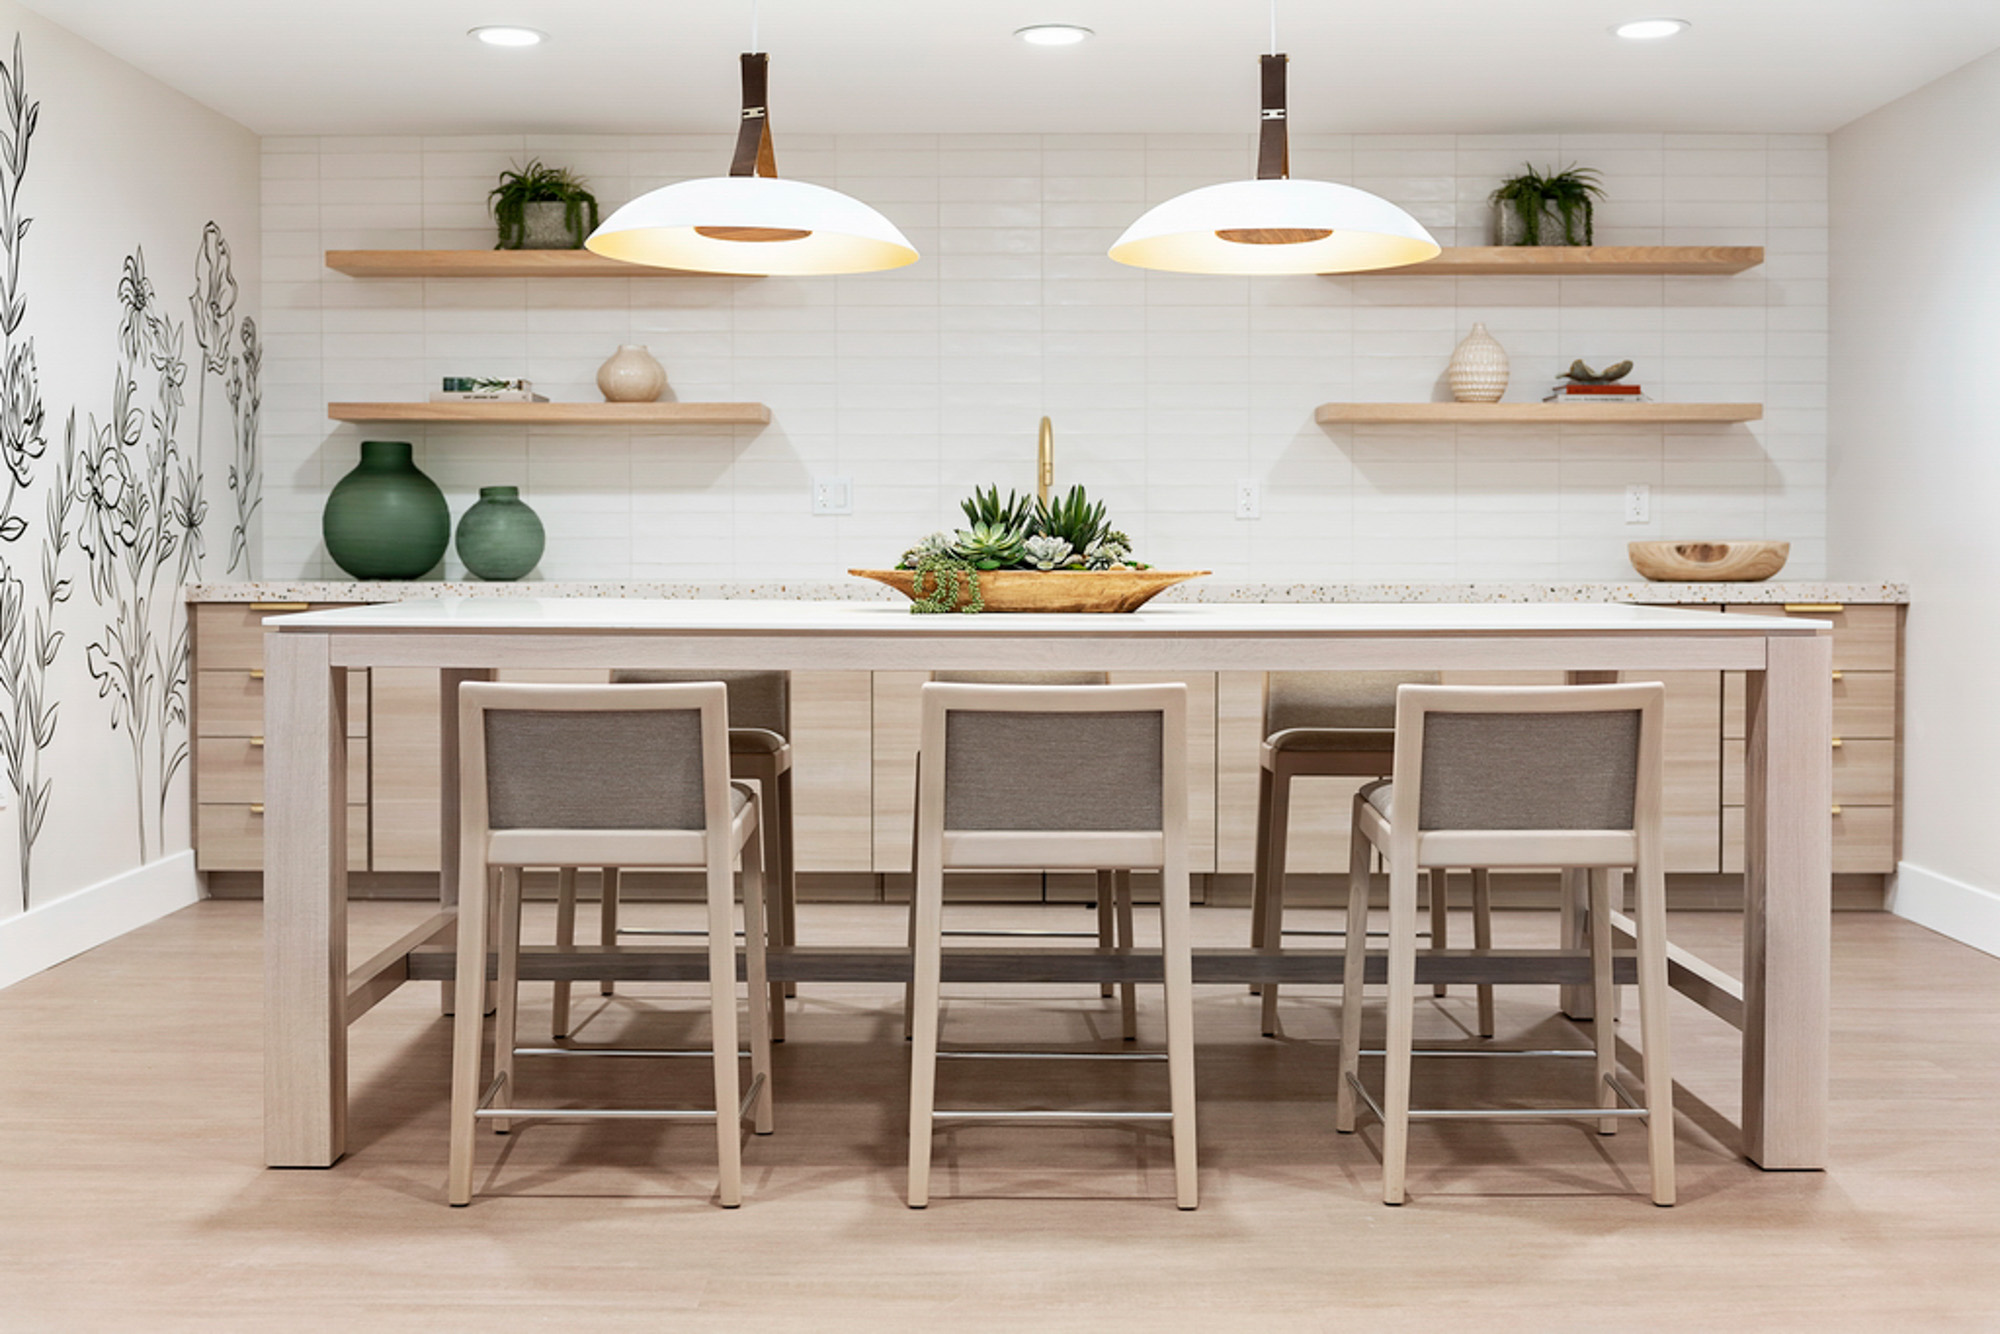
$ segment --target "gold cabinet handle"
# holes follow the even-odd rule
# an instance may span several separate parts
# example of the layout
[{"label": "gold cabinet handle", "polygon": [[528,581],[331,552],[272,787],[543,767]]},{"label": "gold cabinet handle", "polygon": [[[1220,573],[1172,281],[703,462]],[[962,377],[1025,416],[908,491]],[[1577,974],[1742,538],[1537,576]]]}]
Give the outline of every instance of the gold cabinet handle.
[{"label": "gold cabinet handle", "polygon": [[[260,735],[249,738],[249,745],[253,748],[263,748],[265,745],[265,738]],[[1840,744],[1837,738],[1834,743],[1836,746]]]},{"label": "gold cabinet handle", "polygon": [[1785,603],[1782,609],[1787,613],[1839,613],[1844,611],[1844,604],[1834,603]]},{"label": "gold cabinet handle", "polygon": [[[1833,669],[1831,673],[1831,679],[1835,681],[1840,681],[1844,679],[1843,671],[1840,669]],[[255,675],[261,675],[260,672]]]},{"label": "gold cabinet handle", "polygon": [[1831,815],[1838,817],[1842,812],[1842,807],[1837,804],[1831,806]]},{"label": "gold cabinet handle", "polygon": [[303,602],[254,602],[247,605],[251,612],[300,612],[308,610],[310,604]]},{"label": "gold cabinet handle", "polygon": [[263,816],[265,812],[265,805],[262,803],[254,803],[249,806],[249,812],[254,816]]},{"label": "gold cabinet handle", "polygon": [[[1842,748],[1843,744],[1843,739],[1837,736],[1831,739],[1831,747],[1837,749]],[[261,744],[261,738],[253,743],[254,744]]]},{"label": "gold cabinet handle", "polygon": [[[259,681],[265,679],[265,671],[261,668],[250,669],[248,675],[250,680]],[[1837,671],[1834,676],[1839,677]]]}]

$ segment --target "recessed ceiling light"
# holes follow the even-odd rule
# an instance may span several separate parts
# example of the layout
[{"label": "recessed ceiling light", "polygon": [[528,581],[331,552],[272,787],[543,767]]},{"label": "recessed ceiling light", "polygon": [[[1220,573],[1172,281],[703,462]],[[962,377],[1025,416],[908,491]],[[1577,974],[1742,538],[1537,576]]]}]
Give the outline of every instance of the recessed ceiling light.
[{"label": "recessed ceiling light", "polygon": [[1078,44],[1095,35],[1091,29],[1076,25],[1060,24],[1029,25],[1015,31],[1014,35],[1030,44],[1046,46],[1062,46]]},{"label": "recessed ceiling light", "polygon": [[1648,18],[1622,23],[1611,30],[1618,37],[1630,40],[1655,40],[1676,35],[1691,26],[1688,21],[1676,18]]},{"label": "recessed ceiling light", "polygon": [[525,47],[537,45],[544,40],[545,34],[530,28],[508,25],[491,25],[472,28],[468,35],[485,44],[502,47]]}]

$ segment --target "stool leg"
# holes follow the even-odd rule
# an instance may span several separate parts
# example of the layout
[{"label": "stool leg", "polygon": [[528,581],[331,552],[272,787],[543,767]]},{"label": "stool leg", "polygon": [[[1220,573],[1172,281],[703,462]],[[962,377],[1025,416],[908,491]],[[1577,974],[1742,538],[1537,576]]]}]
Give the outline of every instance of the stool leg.
[{"label": "stool leg", "polygon": [[[600,870],[600,944],[607,949],[617,946],[619,913],[620,867],[606,866]],[[607,996],[614,994],[614,983],[608,979],[600,980],[600,994]]]},{"label": "stool leg", "polygon": [[728,828],[709,830],[710,847],[707,874],[707,912],[711,1024],[715,1105],[719,1170],[718,1201],[725,1208],[735,1208],[741,1204],[741,1170],[735,932],[733,859],[727,851]]},{"label": "stool leg", "polygon": [[[778,774],[775,786],[781,809],[773,818],[778,856],[775,872],[767,859],[766,874],[776,874],[782,941],[786,946],[795,946],[798,942],[796,912],[797,907],[792,770],[788,764]],[[797,996],[797,983],[787,983],[785,996]]]},{"label": "stool leg", "polygon": [[[1592,1024],[1594,1038],[1597,1105],[1608,1109],[1618,1102],[1609,1082],[1617,1073],[1615,1017],[1616,1011],[1612,954],[1613,936],[1609,923],[1612,872],[1608,868],[1594,867],[1588,871],[1589,897],[1587,928],[1592,967],[1594,1017]],[[1601,1135],[1611,1135],[1617,1132],[1618,1117],[1601,1118],[1598,1128]]]},{"label": "stool leg", "polygon": [[[1265,947],[1266,899],[1268,891],[1268,857],[1269,853],[1272,775],[1270,769],[1260,766],[1254,849],[1253,853],[1250,946],[1253,950]],[[1253,984],[1249,987],[1252,994],[1262,995],[1263,984]]]},{"label": "stool leg", "polygon": [[[1098,944],[1101,949],[1114,949],[1117,944],[1115,872],[1108,868],[1099,868],[1096,873],[1096,907]],[[1116,990],[1114,983],[1100,983],[1100,997],[1108,998],[1114,995]]]},{"label": "stool leg", "polygon": [[[1267,882],[1264,919],[1264,948],[1272,954],[1283,951],[1282,930],[1291,782],[1291,774],[1279,769],[1272,771],[1269,845],[1264,865]],[[1275,983],[1266,983],[1262,995],[1261,1032],[1268,1037],[1277,1034],[1277,1001],[1280,987]]]},{"label": "stool leg", "polygon": [[[1182,1210],[1192,1210],[1198,1205],[1198,1172],[1191,963],[1191,919],[1189,877],[1184,862],[1170,854],[1170,864],[1163,868],[1161,893],[1162,961],[1165,992],[1172,1137],[1175,1164],[1176,1204]],[[1126,946],[1131,942],[1130,870],[1120,870]]]},{"label": "stool leg", "polygon": [[753,1079],[761,1079],[753,1108],[753,1128],[757,1135],[769,1135],[774,1131],[774,1109],[771,1066],[771,1045],[774,1039],[773,1010],[781,1016],[783,1004],[782,987],[769,983],[766,952],[768,924],[762,838],[755,834],[746,842],[742,852],[743,882],[743,921],[750,1016],[751,1067]]},{"label": "stool leg", "polygon": [[[1560,872],[1560,946],[1567,950],[1581,949],[1584,945],[1582,914],[1586,871],[1571,868]],[[1584,986],[1566,986],[1560,989],[1560,1008],[1565,1015],[1574,1020],[1583,1021],[1593,1018],[1591,989]]]},{"label": "stool leg", "polygon": [[[1336,1096],[1336,1128],[1341,1134],[1354,1132],[1358,1100],[1350,1081],[1359,1077],[1359,1055],[1361,1050],[1370,873],[1371,847],[1356,821],[1351,822],[1347,913],[1344,946],[1340,1052]],[[1357,793],[1352,802],[1357,816],[1363,799]]]},{"label": "stool leg", "polygon": [[[1476,949],[1487,950],[1492,948],[1491,898],[1490,872],[1487,868],[1472,868],[1474,928],[1474,942]],[[1477,985],[1477,1024],[1479,1036],[1489,1038],[1494,1037],[1494,990],[1492,984],[1482,983]]]},{"label": "stool leg", "polygon": [[1635,871],[1638,916],[1637,965],[1649,1153],[1653,1203],[1663,1206],[1672,1205],[1676,1199],[1673,1095],[1670,1054],[1671,1041],[1666,943],[1665,880],[1655,851],[1649,856],[1642,845],[1641,864]]},{"label": "stool leg", "polygon": [[1395,1206],[1404,1202],[1409,1123],[1414,1005],[1418,870],[1407,857],[1392,860],[1390,868],[1387,1033],[1385,1043],[1385,1068],[1383,1152],[1384,1168],[1384,1202]]},{"label": "stool leg", "polygon": [[[1115,896],[1118,937],[1117,946],[1122,953],[1130,954],[1135,947],[1135,940],[1132,874],[1130,869],[1122,868],[1112,872],[1113,890]],[[1136,984],[1130,981],[1120,984],[1122,1036],[1127,1041],[1135,1041],[1138,1035],[1136,1013]]]},{"label": "stool leg", "polygon": [[[754,765],[747,766],[758,787],[760,808],[758,833],[760,862],[764,869],[763,896],[771,943],[782,946],[792,943],[787,933],[780,872],[783,856],[780,822],[786,815],[784,797],[781,791],[777,757],[760,757]],[[784,1040],[786,987],[781,983],[773,985],[771,1024],[773,1041]]]},{"label": "stool leg", "polygon": [[[1448,869],[1440,867],[1429,869],[1427,876],[1427,891],[1429,907],[1431,941],[1430,948],[1435,949],[1449,948],[1448,906]],[[1436,983],[1433,987],[1433,996],[1441,998],[1447,996],[1449,989],[1446,984]]]},{"label": "stool leg", "polygon": [[[502,871],[497,923],[498,927],[495,1023],[495,1073],[501,1089],[499,1098],[502,1105],[516,1103],[515,1058],[518,1030],[519,964],[521,926],[522,868],[509,866]],[[495,1134],[507,1134],[511,1128],[510,1120],[500,1118],[493,1121]]]},{"label": "stool leg", "polygon": [[920,848],[913,888],[911,926],[913,952],[912,1025],[907,1204],[914,1209],[927,1207],[932,1155],[936,1072],[941,1000],[941,913],[942,877],[935,844]]},{"label": "stool leg", "polygon": [[461,866],[454,990],[451,1115],[447,1195],[449,1204],[462,1207],[470,1202],[475,1143],[476,1110],[482,1091],[480,1084],[482,1062],[486,948],[489,913],[488,875],[483,864]]},{"label": "stool leg", "polygon": [[[577,868],[566,866],[559,869],[555,940],[558,950],[569,951],[574,945]],[[553,983],[551,1037],[559,1041],[569,1035],[571,984],[567,980]]]}]

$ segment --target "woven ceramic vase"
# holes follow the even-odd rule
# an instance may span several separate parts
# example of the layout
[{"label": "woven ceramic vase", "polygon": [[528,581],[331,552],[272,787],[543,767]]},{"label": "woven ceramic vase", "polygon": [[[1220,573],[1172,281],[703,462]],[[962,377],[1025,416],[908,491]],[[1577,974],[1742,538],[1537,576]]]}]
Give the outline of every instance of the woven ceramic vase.
[{"label": "woven ceramic vase", "polygon": [[608,402],[652,402],[658,400],[666,385],[666,372],[645,346],[637,345],[621,345],[616,353],[599,368],[596,379],[600,391]]},{"label": "woven ceramic vase", "polygon": [[1447,383],[1455,402],[1497,403],[1502,397],[1509,381],[1509,362],[1504,349],[1487,331],[1483,323],[1475,323],[1471,331],[1453,353],[1447,369]]}]

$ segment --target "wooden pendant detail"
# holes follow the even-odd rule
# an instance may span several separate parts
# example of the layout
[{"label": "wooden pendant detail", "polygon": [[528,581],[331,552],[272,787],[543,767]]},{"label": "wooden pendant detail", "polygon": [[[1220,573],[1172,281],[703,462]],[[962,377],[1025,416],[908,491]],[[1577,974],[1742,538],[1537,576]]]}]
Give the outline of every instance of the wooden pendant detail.
[{"label": "wooden pendant detail", "polygon": [[1232,243],[1252,245],[1285,245],[1309,243],[1324,240],[1333,234],[1332,229],[1316,228],[1246,228],[1216,230],[1215,235],[1221,240]]},{"label": "wooden pendant detail", "polygon": [[761,243],[795,241],[810,237],[813,233],[808,230],[777,228],[725,226],[698,226],[693,229],[697,235],[719,241],[743,243]]}]

